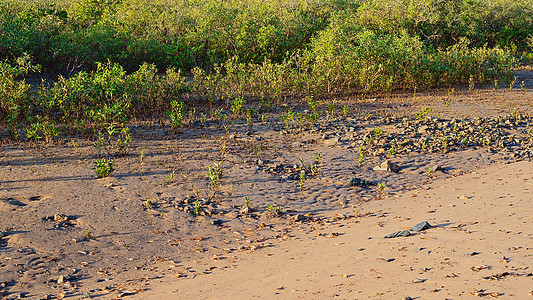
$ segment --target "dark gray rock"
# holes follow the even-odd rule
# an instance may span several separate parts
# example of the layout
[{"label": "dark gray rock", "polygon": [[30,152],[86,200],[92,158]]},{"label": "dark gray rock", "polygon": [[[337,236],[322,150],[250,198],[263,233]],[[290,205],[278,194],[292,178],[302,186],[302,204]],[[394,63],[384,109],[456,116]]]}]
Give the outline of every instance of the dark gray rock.
[{"label": "dark gray rock", "polygon": [[357,186],[364,187],[370,185],[372,185],[372,183],[363,179],[355,177],[352,177],[351,176],[349,185],[352,186]]},{"label": "dark gray rock", "polygon": [[220,225],[224,222],[223,221],[219,219],[214,219],[216,220],[211,220],[211,224],[214,225]]},{"label": "dark gray rock", "polygon": [[401,231],[395,232],[385,236],[385,238],[390,238],[403,237],[407,237],[411,235],[411,234],[408,230],[405,230]]},{"label": "dark gray rock", "polygon": [[432,228],[432,226],[426,221],[425,221],[416,225],[409,230],[413,231],[418,232],[426,230]]}]

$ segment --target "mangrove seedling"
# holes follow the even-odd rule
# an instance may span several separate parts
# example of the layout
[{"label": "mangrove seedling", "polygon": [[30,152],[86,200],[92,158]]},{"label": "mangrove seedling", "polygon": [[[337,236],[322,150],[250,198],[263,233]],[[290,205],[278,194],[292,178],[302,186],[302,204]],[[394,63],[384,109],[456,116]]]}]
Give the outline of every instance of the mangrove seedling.
[{"label": "mangrove seedling", "polygon": [[359,147],[358,158],[358,162],[360,166],[363,165],[363,164],[365,160],[364,152],[362,147]]},{"label": "mangrove seedling", "polygon": [[200,203],[198,199],[194,202],[194,209],[193,213],[197,216],[199,216],[203,211],[204,210]]},{"label": "mangrove seedling", "polygon": [[349,105],[344,105],[342,109],[342,113],[345,119],[349,114],[350,110],[348,106]]},{"label": "mangrove seedling", "polygon": [[301,191],[302,190],[303,190],[305,179],[306,181],[306,175],[305,170],[301,170],[299,176],[298,183]]},{"label": "mangrove seedling", "polygon": [[140,163],[141,162],[142,162],[145,156],[145,150],[143,149],[142,148],[139,154]]},{"label": "mangrove seedling", "polygon": [[215,167],[214,168],[208,167],[208,176],[207,174],[210,183],[210,187],[214,189],[214,188],[218,187],[219,183],[220,183],[220,179],[223,175],[223,171],[220,166],[222,162],[221,160],[219,163],[214,163]]},{"label": "mangrove seedling", "polygon": [[145,204],[145,206],[147,210],[151,210],[153,208],[153,204],[151,200],[152,199],[147,199],[144,204]]},{"label": "mangrove seedling", "polygon": [[168,184],[173,183],[174,181],[175,175],[175,171],[171,171],[173,172],[171,173],[170,174],[165,176],[165,183]]},{"label": "mangrove seedling", "polygon": [[113,165],[113,161],[112,159],[106,160],[108,159],[100,159],[102,160],[97,159],[95,162],[95,167],[92,169],[95,170],[99,177],[103,178],[104,177],[108,177],[114,170]]}]

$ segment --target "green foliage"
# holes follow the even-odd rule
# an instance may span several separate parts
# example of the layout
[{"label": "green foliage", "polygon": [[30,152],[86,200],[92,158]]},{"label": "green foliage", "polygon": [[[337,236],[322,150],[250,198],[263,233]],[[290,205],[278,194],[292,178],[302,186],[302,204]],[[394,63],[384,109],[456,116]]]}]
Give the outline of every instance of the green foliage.
[{"label": "green foliage", "polygon": [[153,209],[153,204],[151,200],[152,199],[147,199],[144,204],[146,209],[149,210]]},{"label": "green foliage", "polygon": [[175,178],[175,171],[172,171],[169,175],[165,176],[165,183],[168,184],[173,183]]},{"label": "green foliage", "polygon": [[298,181],[299,186],[300,190],[303,190],[305,181],[307,178],[305,170],[301,170],[299,174]]},{"label": "green foliage", "polygon": [[320,112],[319,110],[320,106],[320,102],[316,101],[313,97],[309,96],[304,99],[307,103],[308,103],[310,111],[309,116],[308,114],[307,118],[310,123],[314,123],[318,121],[320,118]]},{"label": "green foliage", "polygon": [[124,126],[127,120],[125,112],[127,109],[127,103],[121,102],[110,105],[104,104],[103,108],[94,109],[89,112],[89,116],[96,126],[95,130],[97,139],[95,145],[100,155],[103,149],[110,156],[124,156],[128,154],[132,141],[129,127]]},{"label": "green foliage", "polygon": [[20,80],[21,77],[31,72],[38,70],[38,67],[32,64],[30,57],[27,54],[16,59],[13,63],[9,63],[8,61],[0,62],[0,120],[6,120],[8,127],[8,131],[12,137],[19,137],[18,129],[25,114],[26,115],[31,115],[27,108],[30,106],[31,95],[30,93],[31,87],[24,79]]},{"label": "green foliage", "polygon": [[204,210],[204,209],[201,205],[198,199],[196,199],[196,201],[194,203],[194,208],[193,213],[197,216],[199,216]]},{"label": "green foliage", "polygon": [[245,97],[240,96],[240,97],[235,98],[232,102],[230,109],[235,116],[237,116],[241,115],[244,109],[243,108],[243,107],[246,102],[244,98]]},{"label": "green foliage", "polygon": [[221,167],[219,166],[223,163],[221,161],[217,163],[214,163],[215,167],[214,168],[208,167],[208,172],[207,176],[209,180],[210,187],[213,189],[216,189],[220,183],[220,179],[221,179],[223,175],[223,171]]},{"label": "green foliage", "polygon": [[375,127],[372,132],[373,132],[374,136],[379,139],[384,132],[382,129]]},{"label": "green foliage", "polygon": [[182,126],[183,128],[183,121],[185,113],[184,112],[185,103],[182,101],[173,100],[170,102],[171,110],[167,111],[166,112],[169,118],[173,134],[179,131]]},{"label": "green foliage", "polygon": [[58,136],[61,132],[59,128],[57,128],[54,122],[47,120],[43,121],[39,121],[40,118],[35,118],[37,119],[35,122],[31,123],[29,128],[26,128],[26,138],[32,140],[37,140],[44,139],[45,143],[48,143],[52,141],[54,137]]},{"label": "green foliage", "polygon": [[281,207],[274,204],[267,204],[267,211],[272,215],[280,215],[281,213]]},{"label": "green foliage", "polygon": [[104,177],[108,177],[114,170],[113,165],[113,161],[112,159],[106,160],[108,159],[100,159],[102,160],[97,159],[95,162],[95,166],[93,169],[98,175],[98,176],[102,178]]},{"label": "green foliage", "polygon": [[364,164],[365,160],[365,156],[364,151],[362,147],[359,147],[358,154],[358,162],[360,166]]},{"label": "green foliage", "polygon": [[473,0],[475,1],[461,0],[444,1],[434,0],[401,0],[397,1],[373,0],[364,3],[357,11],[358,22],[364,22],[366,27],[377,32],[389,34],[395,34],[404,28],[411,35],[419,36],[425,43],[434,47],[448,47],[453,45],[462,38],[466,38],[472,41],[475,47],[482,47],[486,45],[493,47],[497,46],[506,49],[524,49],[526,38],[532,34],[533,11],[530,9],[533,3],[529,0],[523,1],[498,0],[494,1]]},{"label": "green foliage", "polygon": [[427,107],[424,107],[423,109],[416,113],[417,119],[418,120],[425,120],[426,118],[432,114],[432,109]]},{"label": "green foliage", "polygon": [[347,117],[349,114],[350,113],[350,109],[348,105],[344,105],[342,109],[342,114],[344,118],[348,118]]},{"label": "green foliage", "polygon": [[[499,47],[517,53],[529,49],[528,39],[533,33],[533,13],[529,8],[533,6],[532,0],[519,1],[501,0],[490,1],[478,0],[399,0],[395,1],[381,0],[335,0],[321,1],[301,0],[261,1],[257,0],[243,1],[154,0],[150,1],[130,0],[79,0],[29,1],[1,0],[0,5],[0,47],[1,59],[18,57],[27,52],[48,69],[72,70],[79,69],[92,70],[100,62],[110,60],[132,71],[144,62],[155,64],[160,68],[175,67],[190,70],[196,67],[211,69],[232,59],[245,64],[260,64],[267,60],[279,65],[300,51],[310,48],[321,52],[322,62],[328,63],[338,54],[330,45],[343,49],[347,42],[338,33],[352,34],[368,30],[380,35],[399,36],[403,34],[420,38],[421,42],[432,49],[446,49],[463,38],[470,40],[473,47]],[[334,78],[334,74],[326,74],[323,84]]]},{"label": "green foliage", "polygon": [[[297,117],[300,124],[316,122],[320,116],[320,95],[370,93],[403,89],[424,89],[462,83],[506,82],[518,60],[526,61],[533,56],[533,0],[516,1],[506,0],[394,0],[329,0],[323,1],[301,0],[234,1],[164,0],[143,1],[139,0],[0,0],[0,119],[6,122],[11,137],[19,138],[23,127],[31,139],[41,135],[30,117],[38,115],[49,122],[74,124],[79,131],[86,133],[92,127],[97,128],[97,140],[101,135],[124,147],[128,142],[127,134],[112,136],[109,132],[120,134],[129,120],[150,115],[161,115],[166,111],[174,132],[183,126],[184,107],[196,107],[197,101],[208,101],[212,104],[231,103],[230,110],[237,116],[247,112],[247,120],[251,125],[254,112],[245,108],[245,99],[260,98],[265,103],[279,103],[286,97],[300,97],[308,102],[310,113]],[[22,77],[38,70],[32,60],[49,73],[62,74],[55,82],[32,89]],[[290,110],[282,118],[288,127],[296,115]],[[332,103],[327,108],[331,117],[336,108]],[[349,115],[349,107],[343,107],[343,116]],[[224,122],[226,115],[221,113],[216,118]],[[190,74],[190,81],[183,75]]]},{"label": "green foliage", "polygon": [[253,119],[256,114],[256,111],[254,107],[252,106],[251,106],[246,109],[246,116],[247,124],[251,129],[253,125]]},{"label": "green foliage", "polygon": [[282,120],[285,124],[287,129],[288,129],[291,121],[293,121],[294,117],[293,107],[288,107],[287,111],[280,116],[281,122]]}]

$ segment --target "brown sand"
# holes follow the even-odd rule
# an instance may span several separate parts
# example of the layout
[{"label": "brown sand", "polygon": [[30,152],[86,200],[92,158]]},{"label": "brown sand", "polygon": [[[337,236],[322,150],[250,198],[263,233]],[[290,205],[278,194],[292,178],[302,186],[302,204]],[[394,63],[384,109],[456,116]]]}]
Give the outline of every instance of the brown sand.
[{"label": "brown sand", "polygon": [[[447,152],[398,154],[392,159],[403,168],[397,173],[371,170],[385,158],[369,154],[363,164],[358,163],[358,150],[349,143],[354,134],[361,136],[377,127],[394,133],[395,127],[365,116],[413,115],[423,107],[431,107],[434,115],[445,119],[502,115],[515,111],[531,114],[531,89],[450,93],[445,90],[423,95],[396,95],[367,99],[340,99],[352,107],[352,117],[323,120],[319,129],[284,133],[278,112],[271,112],[271,122],[256,122],[253,134],[246,134],[247,126],[241,120],[226,129],[211,122],[206,128],[192,127],[172,139],[167,128],[151,121],[133,129],[134,145],[130,155],[115,159],[116,170],[110,178],[97,179],[92,168],[97,155],[92,142],[74,137],[53,145],[42,145],[3,143],[0,153],[0,230],[6,234],[0,241],[0,294],[8,299],[23,296],[35,299],[80,298],[84,293],[100,299],[129,298],[147,299],[240,298],[368,298],[460,299],[473,293],[479,296],[524,299],[533,290],[532,261],[532,214],[529,187],[533,182],[533,170],[529,162],[515,162],[512,151],[494,151],[480,146]],[[302,157],[308,167],[317,151],[323,156],[318,174],[309,177],[300,191],[297,181],[285,178]],[[436,227],[412,236],[384,240],[386,234],[409,228],[425,220]],[[220,160],[224,173],[214,197],[206,178],[207,168]],[[385,190],[347,185],[353,176],[385,184]],[[195,216],[192,212],[196,198],[212,216]],[[255,211],[249,215],[240,213],[247,197]],[[442,165],[445,169],[428,176],[428,167]],[[67,221],[53,220],[56,213],[68,217]],[[527,134],[508,127],[507,132],[523,136]],[[268,171],[278,166],[281,172]],[[149,198],[153,207],[145,207]],[[274,213],[278,205],[282,214]]]}]

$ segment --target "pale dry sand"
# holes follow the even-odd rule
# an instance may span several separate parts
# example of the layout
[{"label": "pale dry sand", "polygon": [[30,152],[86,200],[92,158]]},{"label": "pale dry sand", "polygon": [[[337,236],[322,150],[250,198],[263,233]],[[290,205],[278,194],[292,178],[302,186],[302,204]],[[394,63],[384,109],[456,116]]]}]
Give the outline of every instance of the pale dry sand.
[{"label": "pale dry sand", "polygon": [[[427,190],[408,193],[401,197],[368,202],[360,205],[361,213],[370,215],[319,227],[313,234],[299,234],[295,240],[259,250],[234,262],[235,267],[225,269],[217,268],[210,274],[178,279],[171,276],[151,285],[150,290],[138,295],[138,299],[250,299],[254,298],[307,299],[339,298],[344,299],[403,299],[409,297],[416,299],[452,299],[475,298],[471,293],[490,293],[503,299],[533,299],[533,204],[531,192],[533,188],[533,162],[518,162],[509,164],[500,164],[468,174],[445,180],[438,180],[427,186]],[[385,239],[385,235],[395,231],[406,229],[426,220],[435,227],[413,236]],[[487,280],[483,278],[508,272],[501,279]],[[212,262],[212,266],[222,266],[228,263],[223,261]],[[338,237],[326,237],[333,232],[340,233]],[[477,271],[471,269],[483,266],[487,268]],[[414,283],[417,278],[425,282]]]}]

